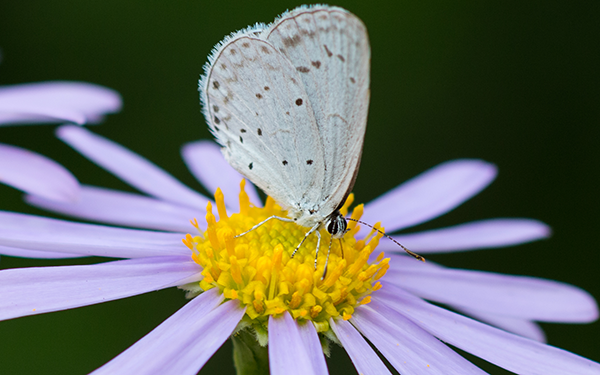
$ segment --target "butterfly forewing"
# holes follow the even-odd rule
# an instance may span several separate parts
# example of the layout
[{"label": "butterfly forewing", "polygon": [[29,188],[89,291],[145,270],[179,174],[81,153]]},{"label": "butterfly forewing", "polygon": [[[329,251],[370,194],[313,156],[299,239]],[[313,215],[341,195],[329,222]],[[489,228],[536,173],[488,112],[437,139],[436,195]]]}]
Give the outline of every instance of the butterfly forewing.
[{"label": "butterfly forewing", "polygon": [[266,39],[287,56],[299,73],[307,92],[314,112],[320,135],[323,140],[326,173],[320,200],[322,212],[326,215],[338,206],[352,187],[360,159],[366,126],[369,97],[370,49],[365,25],[356,16],[342,9],[329,7],[301,9],[290,12],[263,31],[261,35],[267,35]]}]

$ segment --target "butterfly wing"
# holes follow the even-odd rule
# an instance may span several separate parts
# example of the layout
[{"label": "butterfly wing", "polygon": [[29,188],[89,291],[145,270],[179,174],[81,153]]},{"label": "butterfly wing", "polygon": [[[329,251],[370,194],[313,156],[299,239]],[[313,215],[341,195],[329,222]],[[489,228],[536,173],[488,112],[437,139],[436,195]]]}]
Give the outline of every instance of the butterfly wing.
[{"label": "butterfly wing", "polygon": [[326,172],[324,176],[323,189],[318,201],[321,205],[319,209],[326,215],[338,208],[353,187],[361,157],[367,118],[369,100],[370,48],[366,28],[360,19],[343,9],[335,7],[298,8],[283,16],[261,34],[287,57],[298,71],[304,85],[314,112],[320,136],[323,142]]},{"label": "butterfly wing", "polygon": [[353,186],[361,156],[368,107],[370,51],[365,27],[357,17],[341,8],[318,6],[310,8],[303,7],[287,13],[263,30],[249,29],[226,39],[214,53],[201,86],[205,113],[212,131],[231,165],[277,201],[304,225],[308,226],[321,221],[341,204]]}]

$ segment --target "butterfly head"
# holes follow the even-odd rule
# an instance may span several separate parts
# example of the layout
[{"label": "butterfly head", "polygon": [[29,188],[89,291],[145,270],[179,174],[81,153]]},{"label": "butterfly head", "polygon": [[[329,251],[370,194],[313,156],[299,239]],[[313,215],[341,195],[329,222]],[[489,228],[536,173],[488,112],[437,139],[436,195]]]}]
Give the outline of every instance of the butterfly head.
[{"label": "butterfly head", "polygon": [[327,231],[331,234],[333,238],[342,238],[346,232],[347,226],[347,222],[343,215],[341,214],[339,210],[336,210],[326,218],[325,227]]}]

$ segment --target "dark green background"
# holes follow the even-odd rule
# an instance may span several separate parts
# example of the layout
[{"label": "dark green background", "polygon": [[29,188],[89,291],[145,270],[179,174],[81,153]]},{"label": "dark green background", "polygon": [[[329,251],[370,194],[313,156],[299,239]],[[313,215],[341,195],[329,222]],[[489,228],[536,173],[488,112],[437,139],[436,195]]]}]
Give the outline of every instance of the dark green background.
[{"label": "dark green background", "polygon": [[[346,1],[337,3],[358,15],[368,27],[372,48],[372,97],[361,171],[355,189],[358,201],[369,201],[411,177],[443,161],[460,157],[479,158],[495,163],[500,169],[498,179],[485,191],[456,210],[417,229],[435,228],[478,219],[498,217],[532,217],[552,225],[554,232],[552,239],[518,247],[429,257],[450,266],[550,278],[578,285],[600,299],[598,217],[600,62],[600,9],[598,1],[411,2],[393,1]],[[184,166],[179,155],[180,144],[209,136],[198,102],[197,80],[210,49],[226,34],[258,21],[268,22],[281,12],[300,3],[267,1],[70,1],[3,1],[0,7],[0,46],[4,52],[0,70],[0,85],[56,79],[89,81],[114,88],[124,96],[124,110],[93,130],[139,152],[193,188],[200,188]],[[59,373],[82,374],[97,368],[143,336],[185,303],[182,292],[172,289],[132,298],[73,310],[0,322],[0,371],[5,374]],[[83,182],[132,191],[128,186],[84,159],[53,137],[53,126],[0,127],[0,141],[34,149],[64,164]],[[600,322],[587,325],[543,324],[550,343],[600,362]],[[21,193],[0,185],[0,208],[42,214],[21,202]],[[206,366],[202,373],[233,372],[229,341]],[[69,263],[64,261],[38,261],[2,257],[0,267],[5,268]],[[352,367],[342,350],[335,350],[330,366],[332,374],[346,374]],[[497,375],[507,372],[478,361],[488,371]]]}]

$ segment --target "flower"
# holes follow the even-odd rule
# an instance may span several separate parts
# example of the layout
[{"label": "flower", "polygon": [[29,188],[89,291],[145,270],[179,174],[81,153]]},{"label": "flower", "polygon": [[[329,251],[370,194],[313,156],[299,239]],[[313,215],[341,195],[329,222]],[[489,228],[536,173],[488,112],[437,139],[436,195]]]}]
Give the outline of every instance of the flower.
[{"label": "flower", "polygon": [[[78,202],[61,202],[34,195],[26,196],[30,204],[79,218],[151,230],[129,229],[79,223],[0,211],[0,253],[18,256],[105,256],[125,259],[91,265],[0,270],[0,319],[6,319],[78,307],[176,286],[186,289],[192,300],[143,338],[94,373],[195,373],[234,332],[236,341],[250,329],[259,341],[268,338],[270,373],[328,373],[318,333],[342,344],[360,373],[390,373],[365,338],[373,344],[396,370],[404,374],[452,374],[483,373],[478,368],[441,342],[446,342],[513,372],[527,374],[599,374],[600,364],[543,343],[543,334],[534,321],[587,322],[597,319],[597,304],[589,294],[573,286],[542,279],[445,268],[432,262],[422,263],[406,256],[390,241],[353,226],[339,247],[333,242],[330,267],[322,281],[324,255],[320,256],[317,271],[312,268],[314,241],[303,246],[309,252],[292,259],[290,253],[304,229],[274,220],[234,240],[233,236],[280,209],[269,199],[263,208],[255,189],[247,183],[238,197],[240,176],[223,160],[217,146],[204,140],[184,146],[183,156],[190,169],[209,191],[217,191],[214,203],[185,186],[142,157],[81,127],[61,126],[57,136],[84,155],[149,196],[82,185]],[[496,167],[481,160],[448,161],[416,177],[365,206],[362,221],[381,221],[389,233],[431,219],[451,210],[486,187],[496,176]],[[547,225],[530,219],[492,219],[436,230],[394,237],[410,248],[421,253],[505,246],[541,239],[550,234]],[[432,304],[423,299],[442,303],[488,324],[482,323]],[[374,254],[362,264],[356,262],[367,250]],[[205,214],[207,223],[192,221],[197,230],[187,221]],[[323,249],[328,249],[328,236],[323,232]],[[393,254],[379,255],[381,248]],[[361,214],[358,205],[353,215]]]},{"label": "flower", "polygon": [[[119,111],[122,105],[121,97],[116,91],[97,85],[83,82],[52,81],[4,86],[0,86],[0,126],[42,123],[73,123],[81,125],[101,121],[104,114]],[[12,145],[0,144],[0,182],[35,195],[57,200],[66,201],[76,200],[78,191],[78,181],[64,167],[41,155]]]}]

